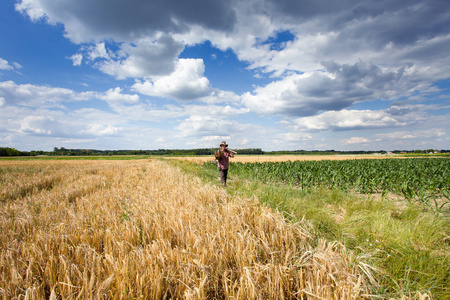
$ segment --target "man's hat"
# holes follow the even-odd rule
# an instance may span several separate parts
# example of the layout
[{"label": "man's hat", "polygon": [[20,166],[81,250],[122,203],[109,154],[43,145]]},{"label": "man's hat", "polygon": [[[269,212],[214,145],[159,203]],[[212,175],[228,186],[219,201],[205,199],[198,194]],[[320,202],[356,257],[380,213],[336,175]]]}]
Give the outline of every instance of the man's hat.
[{"label": "man's hat", "polygon": [[222,141],[222,144],[221,142],[220,147],[221,147],[223,146],[228,147],[228,144],[224,141]]}]

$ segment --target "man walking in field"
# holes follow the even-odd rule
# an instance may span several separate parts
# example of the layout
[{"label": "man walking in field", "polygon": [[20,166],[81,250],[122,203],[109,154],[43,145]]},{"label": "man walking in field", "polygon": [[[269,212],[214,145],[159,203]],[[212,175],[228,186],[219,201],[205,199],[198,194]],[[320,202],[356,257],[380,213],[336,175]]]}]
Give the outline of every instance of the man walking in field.
[{"label": "man walking in field", "polygon": [[217,151],[215,155],[217,160],[218,160],[218,168],[219,170],[221,183],[223,187],[226,187],[227,175],[229,167],[229,157],[235,158],[234,157],[234,155],[232,151],[227,148],[228,144],[224,141],[220,144],[221,149]]}]

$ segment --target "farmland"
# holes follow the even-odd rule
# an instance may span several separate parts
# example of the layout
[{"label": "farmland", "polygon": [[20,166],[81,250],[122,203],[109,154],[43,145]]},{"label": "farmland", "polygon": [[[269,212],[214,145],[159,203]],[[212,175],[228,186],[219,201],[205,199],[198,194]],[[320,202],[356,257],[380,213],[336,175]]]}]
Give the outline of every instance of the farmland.
[{"label": "farmland", "polygon": [[[330,240],[338,240],[358,254],[367,256],[378,271],[379,289],[378,294],[409,294],[415,290],[432,290],[437,299],[445,299],[450,295],[448,280],[450,276],[450,239],[449,166],[449,159],[444,157],[431,157],[411,158],[399,156],[312,156],[289,157],[289,161],[283,161],[282,157],[250,157],[236,158],[230,167],[231,183],[228,192],[233,195],[242,195],[255,198],[262,204],[282,213],[289,219],[294,222],[306,219],[312,223],[319,235]],[[217,181],[216,167],[208,161],[204,163],[193,161],[202,165],[204,180]]]},{"label": "farmland", "polygon": [[236,163],[232,166],[237,175],[266,183],[271,182],[280,182],[295,186],[301,189],[308,189],[322,187],[345,190],[352,190],[362,194],[391,193],[401,196],[410,203],[416,201],[433,208],[438,212],[442,211],[450,202],[450,159],[409,158],[401,160],[395,159],[386,159],[380,160],[368,159],[333,161],[298,161],[251,163]]},{"label": "farmland", "polygon": [[[348,187],[348,191],[318,184],[300,187],[298,182],[288,182],[281,177],[254,178],[246,168],[254,167],[251,163],[231,166],[229,188],[223,189],[217,183],[217,171],[208,157],[208,164],[192,163],[191,158],[165,160],[157,159],[123,160],[60,160],[0,161],[0,227],[0,294],[3,298],[54,299],[91,298],[146,299],[176,298],[193,299],[229,298],[242,299],[304,299],[308,298],[347,299],[378,297],[402,297],[423,299],[430,295],[443,299],[450,294],[448,288],[449,268],[448,214],[444,205],[439,213],[432,209],[423,212],[424,206],[415,200],[401,209],[383,199],[376,201],[346,195],[356,187]],[[442,189],[448,188],[446,180]]]},{"label": "farmland", "polygon": [[246,299],[269,298],[302,298],[314,295],[326,298],[335,297],[347,299],[361,296],[369,292],[371,274],[363,259],[356,258],[339,243],[315,238],[314,230],[307,221],[295,224],[287,222],[281,215],[259,205],[256,201],[241,197],[231,197],[221,188],[201,183],[198,178],[182,174],[180,170],[161,160],[136,160],[132,161],[53,161],[1,162],[1,177],[0,243],[1,247],[0,294],[4,299],[25,297],[29,299],[108,298],[140,299],[181,298],[193,299],[228,298]]}]

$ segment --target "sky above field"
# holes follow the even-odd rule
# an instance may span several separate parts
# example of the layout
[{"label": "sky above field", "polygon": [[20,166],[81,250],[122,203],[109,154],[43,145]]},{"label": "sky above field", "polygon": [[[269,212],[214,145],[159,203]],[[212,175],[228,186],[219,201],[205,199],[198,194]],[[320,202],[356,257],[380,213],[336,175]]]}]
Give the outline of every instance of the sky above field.
[{"label": "sky above field", "polygon": [[0,147],[11,147],[22,151],[51,150],[55,147],[108,150],[139,149],[184,149],[217,147],[223,139],[233,148],[260,148],[264,150],[387,150],[450,149],[450,2],[446,0],[382,0],[378,1],[336,0],[94,0],[5,0],[0,3]]}]

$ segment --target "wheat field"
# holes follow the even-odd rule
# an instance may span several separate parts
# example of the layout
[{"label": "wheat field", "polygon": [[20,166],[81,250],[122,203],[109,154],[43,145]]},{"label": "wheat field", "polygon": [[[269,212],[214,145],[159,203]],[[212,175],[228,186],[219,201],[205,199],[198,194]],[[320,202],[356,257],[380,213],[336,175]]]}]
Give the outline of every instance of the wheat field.
[{"label": "wheat field", "polygon": [[260,205],[256,199],[230,197],[223,188],[202,184],[198,178],[186,175],[163,160],[150,159],[125,161],[56,161],[0,162],[0,227],[0,298],[5,299],[266,299],[366,299],[375,285],[371,269],[364,257],[357,257],[339,243],[316,238],[313,228],[308,222],[290,223],[279,214]]}]

